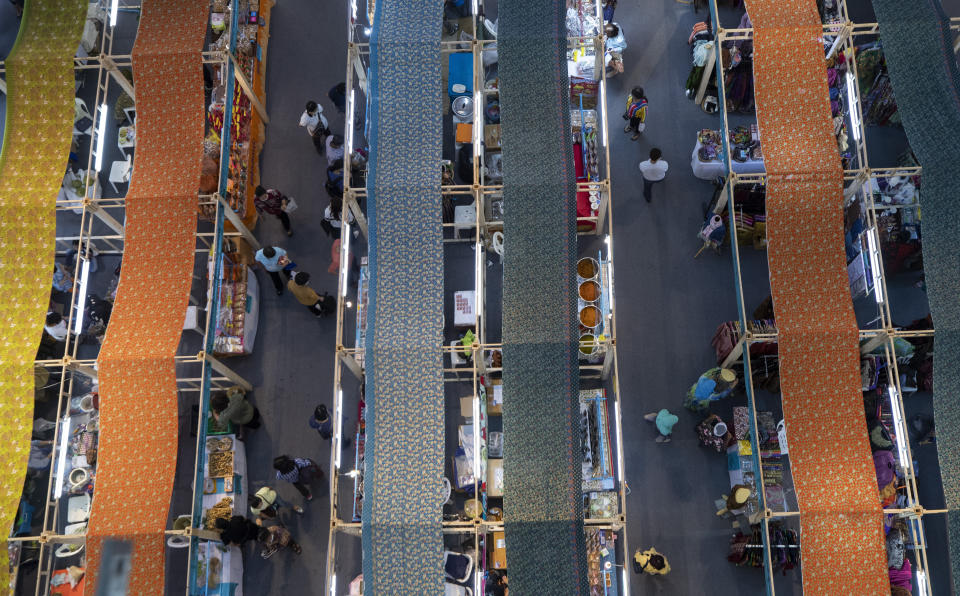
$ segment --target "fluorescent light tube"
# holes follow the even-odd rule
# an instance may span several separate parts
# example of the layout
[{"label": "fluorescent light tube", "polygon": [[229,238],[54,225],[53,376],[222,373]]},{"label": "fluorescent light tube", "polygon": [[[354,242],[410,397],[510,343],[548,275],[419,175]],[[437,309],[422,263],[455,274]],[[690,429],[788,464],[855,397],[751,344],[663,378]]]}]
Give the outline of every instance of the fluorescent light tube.
[{"label": "fluorescent light tube", "polygon": [[110,26],[113,27],[116,25],[118,9],[118,4],[119,0],[112,0],[111,10],[110,15]]},{"label": "fluorescent light tube", "polygon": [[481,303],[483,289],[482,285],[483,247],[481,243],[477,241],[475,249],[475,286],[474,309],[475,313],[480,311],[477,305]]},{"label": "fluorescent light tube", "polygon": [[[349,248],[351,232],[349,223],[344,222],[342,229],[341,240],[343,253],[341,263],[341,296],[345,297],[347,293],[349,267]],[[344,204],[343,209],[349,210],[349,206]],[[343,213],[341,217],[346,217]]]},{"label": "fluorescent light tube", "polygon": [[474,396],[473,410],[474,460],[473,465],[475,481],[479,484],[482,481],[480,477],[481,472],[480,465],[480,413],[479,398]]},{"label": "fluorescent light tube", "polygon": [[74,333],[78,335],[81,333],[84,315],[84,307],[87,294],[90,263],[87,259],[82,258],[81,275],[81,280],[79,296],[79,300],[77,304],[77,315],[75,319]]},{"label": "fluorescent light tube", "polygon": [[848,100],[848,107],[853,135],[856,141],[860,141],[860,121],[856,93],[855,89],[856,85],[856,79],[852,72],[848,71],[846,77],[846,81]]},{"label": "fluorescent light tube", "polygon": [[336,596],[336,574],[335,574],[331,576],[330,591],[330,595],[332,596]]},{"label": "fluorescent light tube", "polygon": [[629,596],[629,583],[626,569],[624,567],[622,570],[622,584],[624,596]]},{"label": "fluorescent light tube", "polygon": [[95,155],[95,171],[100,172],[102,168],[105,140],[105,132],[107,116],[107,103],[102,103],[99,108],[100,112],[97,133],[97,143]]},{"label": "fluorescent light tube", "polygon": [[353,123],[355,115],[355,93],[353,88],[350,92],[347,115],[348,114],[346,125],[346,145],[345,152],[347,156],[352,155],[353,149],[353,134],[354,128]]},{"label": "fluorescent light tube", "polygon": [[924,571],[918,571],[917,574],[918,596],[928,596],[928,584],[926,575]]},{"label": "fluorescent light tube", "polygon": [[[601,73],[600,90],[600,110],[602,118],[601,125],[601,131],[602,143],[605,148],[607,145],[607,121],[606,82]],[[585,122],[581,122],[581,127],[585,127]]]},{"label": "fluorescent light tube", "polygon": [[906,433],[906,429],[902,419],[900,401],[896,391],[893,385],[888,385],[888,391],[891,402],[891,409],[893,417],[896,436],[896,442],[898,454],[898,459],[903,470],[907,470],[908,459],[905,442],[908,438]]},{"label": "fluorescent light tube", "polygon": [[617,440],[617,459],[619,478],[620,483],[624,482],[623,459],[623,445],[621,437],[621,421],[619,407],[619,402],[615,400],[614,402],[615,410],[615,425]]},{"label": "fluorescent light tube", "polygon": [[67,444],[69,439],[70,433],[71,420],[70,416],[66,416],[63,420],[63,424],[61,430],[56,478],[55,497],[57,500],[61,497],[63,489],[63,480],[64,476],[67,451]]},{"label": "fluorescent light tube", "polygon": [[335,449],[334,460],[334,465],[335,469],[333,473],[337,473],[340,467],[340,462],[342,438],[342,403],[343,399],[342,388],[338,388],[335,409],[336,420],[335,423],[335,435],[333,445]]}]

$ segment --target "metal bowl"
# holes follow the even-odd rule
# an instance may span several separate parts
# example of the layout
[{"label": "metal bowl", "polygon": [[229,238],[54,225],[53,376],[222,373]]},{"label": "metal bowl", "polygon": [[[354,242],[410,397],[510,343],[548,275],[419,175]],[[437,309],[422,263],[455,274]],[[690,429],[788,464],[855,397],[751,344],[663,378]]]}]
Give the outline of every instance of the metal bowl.
[{"label": "metal bowl", "polygon": [[455,115],[461,118],[473,118],[474,102],[472,97],[468,96],[459,96],[453,100],[451,108]]}]

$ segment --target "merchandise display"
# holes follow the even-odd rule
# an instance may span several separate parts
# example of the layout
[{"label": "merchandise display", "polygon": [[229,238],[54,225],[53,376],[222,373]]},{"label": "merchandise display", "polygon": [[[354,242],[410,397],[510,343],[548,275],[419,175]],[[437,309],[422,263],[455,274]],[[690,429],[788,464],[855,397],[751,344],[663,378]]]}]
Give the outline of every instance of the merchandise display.
[{"label": "merchandise display", "polygon": [[[443,13],[441,0],[413,3],[402,0],[378,0],[370,45],[370,156],[367,179],[367,206],[369,221],[369,271],[366,355],[366,431],[362,526],[363,571],[366,594],[439,593],[443,592],[443,539],[439,491],[426,496],[424,486],[436,486],[444,471],[443,355],[441,351],[443,324],[443,238],[439,167],[442,146],[440,37]],[[424,100],[428,89],[438,90],[431,100]],[[407,122],[408,126],[395,127],[397,121]],[[349,224],[344,224],[344,236],[349,235]]]},{"label": "merchandise display", "polygon": [[166,525],[177,460],[178,426],[178,398],[174,357],[179,343],[192,282],[203,126],[203,84],[200,52],[206,30],[208,2],[201,0],[145,0],[132,58],[137,88],[138,165],[126,198],[124,269],[107,334],[98,359],[100,390],[100,435],[97,495],[91,513],[87,539],[87,576],[90,587],[96,586],[104,538],[123,538],[133,542],[134,556],[129,583],[131,594],[159,594],[164,589],[155,579],[164,575]]},{"label": "merchandise display", "polygon": [[[214,334],[214,354],[225,356],[243,354],[250,354],[254,348],[258,325],[260,302],[259,286],[256,277],[247,265],[241,262],[240,253],[225,238],[223,250],[220,254],[219,306],[217,308],[217,322]],[[213,262],[214,254],[208,260],[208,294],[212,293],[214,284],[212,277],[216,269]]]},{"label": "merchandise display", "polygon": [[[696,177],[705,180],[712,180],[725,175],[726,168],[721,131],[706,129],[699,131],[691,159],[691,167]],[[740,126],[730,132],[730,142],[734,153],[731,157],[731,169],[738,174],[763,173],[765,169],[757,124],[749,127]]]},{"label": "merchandise display", "polygon": [[[881,511],[864,423],[860,385],[857,325],[848,286],[841,216],[835,206],[841,202],[843,179],[829,103],[824,49],[819,39],[822,25],[813,3],[800,0],[785,3],[766,0],[747,0],[747,8],[754,26],[754,66],[758,119],[765,153],[768,260],[777,327],[783,409],[790,440],[789,451],[800,511],[804,591],[823,594],[841,584],[848,594],[880,594],[889,590],[885,562]],[[819,230],[819,243],[803,242],[804,234],[813,229]],[[822,450],[823,442],[846,446],[836,450]],[[802,93],[795,81],[821,91]]]},{"label": "merchandise display", "polygon": [[[504,235],[510,239],[510,256],[503,267],[503,430],[505,473],[503,506],[506,547],[510,560],[510,588],[520,594],[586,594],[588,584],[585,540],[583,531],[582,458],[577,444],[579,380],[577,327],[568,318],[577,301],[576,253],[576,197],[570,128],[570,105],[566,64],[566,31],[561,29],[566,3],[559,0],[505,0],[499,3],[498,35],[502,149],[504,162]],[[547,118],[534,118],[532,114],[542,114],[548,105]],[[538,296],[537,306],[531,309],[530,296]],[[543,180],[535,187],[526,182],[532,179]],[[545,577],[543,569],[556,570]]]},{"label": "merchandise display", "polygon": [[[50,271],[55,249],[56,200],[71,142],[74,85],[73,58],[81,36],[86,3],[78,0],[32,0],[25,12],[17,39],[5,63],[6,105],[6,127],[0,161],[0,289],[0,316],[6,324],[0,351],[0,385],[4,414],[0,422],[0,433],[4,438],[2,463],[0,467],[0,519],[6,528],[11,527],[17,514],[29,454],[35,393],[34,360],[44,325],[50,294]],[[0,550],[0,585],[7,585],[8,550],[5,544]]]},{"label": "merchandise display", "polygon": [[937,429],[937,447],[948,519],[950,559],[954,591],[960,591],[960,428],[953,396],[958,391],[957,371],[960,355],[960,309],[956,301],[960,279],[956,268],[957,248],[955,240],[960,232],[960,223],[955,212],[955,182],[957,157],[960,152],[960,79],[953,49],[954,33],[939,1],[923,0],[906,7],[890,0],[873,0],[872,4],[880,26],[880,37],[904,128],[922,169],[922,206],[924,220],[923,257],[928,300],[936,331],[933,382],[933,403]]}]

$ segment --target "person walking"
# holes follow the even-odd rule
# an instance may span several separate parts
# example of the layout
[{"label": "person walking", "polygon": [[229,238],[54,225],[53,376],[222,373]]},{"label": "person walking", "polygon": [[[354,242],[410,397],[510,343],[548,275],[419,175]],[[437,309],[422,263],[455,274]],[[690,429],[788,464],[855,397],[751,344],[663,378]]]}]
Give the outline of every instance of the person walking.
[{"label": "person walking", "polygon": [[221,424],[232,423],[236,428],[239,440],[244,438],[244,431],[258,429],[261,425],[261,417],[258,409],[246,399],[244,390],[237,386],[233,386],[224,393],[218,393],[211,398],[211,411],[216,421]]},{"label": "person walking", "polygon": [[327,120],[323,115],[323,109],[313,100],[306,102],[305,110],[301,116],[298,126],[305,127],[312,140],[315,148],[319,154],[323,154],[325,146],[325,138],[330,132]]},{"label": "person walking", "polygon": [[318,477],[322,481],[323,473],[320,467],[313,460],[306,458],[292,458],[283,454],[273,459],[273,466],[276,471],[276,479],[290,482],[309,502],[313,497],[308,485]]},{"label": "person walking", "polygon": [[346,101],[346,88],[344,82],[340,82],[331,88],[328,92],[328,97],[337,109],[339,113],[345,113]]},{"label": "person walking", "polygon": [[287,235],[292,236],[291,224],[288,213],[286,211],[289,201],[287,197],[275,189],[267,189],[262,186],[257,186],[255,190],[254,206],[259,214],[267,213],[276,216],[280,221]]},{"label": "person walking", "polygon": [[670,412],[666,409],[662,409],[658,412],[649,413],[644,416],[645,421],[651,422],[655,424],[660,434],[655,439],[657,443],[667,443],[671,441],[670,437],[674,426],[678,421],[678,417]]},{"label": "person walking", "polygon": [[300,545],[292,539],[292,535],[288,529],[281,525],[274,525],[269,527],[261,528],[257,537],[258,542],[264,546],[261,552],[262,558],[267,559],[283,548],[288,547],[298,555],[302,553],[302,549]]},{"label": "person walking", "polygon": [[[329,236],[335,239],[341,239],[342,227],[343,202],[342,198],[332,197],[330,202],[325,208],[321,226]],[[346,213],[347,223],[352,225],[355,219],[351,210],[348,208]]]},{"label": "person walking", "polygon": [[665,575],[671,571],[670,565],[664,556],[652,547],[642,552],[638,548],[633,557],[633,567],[635,572],[639,574],[646,573],[652,575]]},{"label": "person walking", "polygon": [[292,279],[288,281],[288,288],[299,302],[308,308],[309,311],[317,318],[321,317],[325,314],[321,304],[323,299],[313,288],[309,286],[310,275],[306,272],[297,272]]},{"label": "person walking", "polygon": [[344,157],[344,139],[341,135],[333,134],[326,139],[326,157],[328,164],[328,168],[333,166],[333,164]]},{"label": "person walking", "polygon": [[295,264],[290,261],[285,250],[279,247],[270,246],[266,246],[257,251],[255,255],[255,260],[267,271],[271,278],[275,287],[277,295],[281,295],[284,290],[284,283],[281,277],[281,272],[288,280],[292,277],[290,271]]},{"label": "person walking", "polygon": [[321,437],[326,440],[330,440],[332,436],[333,425],[326,406],[320,403],[315,409],[314,413],[309,422],[310,427],[316,429]]},{"label": "person walking", "polygon": [[278,495],[277,491],[267,486],[260,489],[253,495],[249,496],[248,503],[252,515],[256,516],[254,520],[257,525],[262,525],[264,521],[274,521],[281,522],[280,515],[283,508],[290,508],[298,514],[303,514],[304,510],[302,507],[290,504],[284,500]]},{"label": "person walking", "polygon": [[647,101],[642,87],[634,87],[628,96],[626,102],[626,109],[622,117],[628,121],[624,129],[625,133],[633,132],[632,140],[637,140],[642,132],[645,130],[645,120],[647,109]]},{"label": "person walking", "polygon": [[643,195],[648,204],[652,199],[652,189],[653,185],[660,182],[664,179],[668,169],[668,165],[667,161],[662,159],[662,151],[658,148],[654,148],[650,150],[649,159],[644,161],[638,165],[643,177]]}]

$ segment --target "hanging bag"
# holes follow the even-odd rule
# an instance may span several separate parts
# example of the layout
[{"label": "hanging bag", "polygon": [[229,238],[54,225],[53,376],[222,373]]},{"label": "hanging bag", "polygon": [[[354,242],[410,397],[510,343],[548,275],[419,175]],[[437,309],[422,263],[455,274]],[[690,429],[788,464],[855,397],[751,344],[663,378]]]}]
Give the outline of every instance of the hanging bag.
[{"label": "hanging bag", "polygon": [[286,205],[282,209],[285,213],[290,214],[294,212],[298,209],[298,205],[294,198],[291,196],[286,198]]}]

